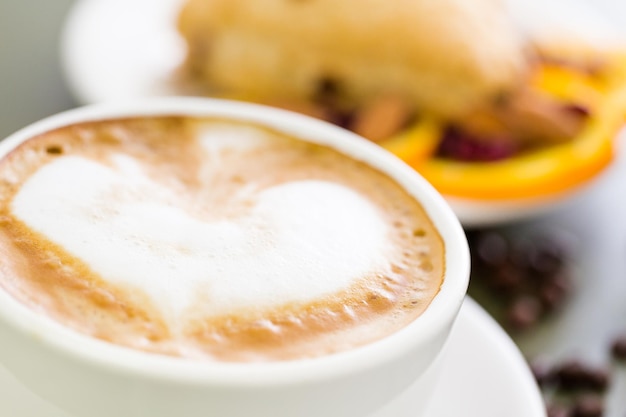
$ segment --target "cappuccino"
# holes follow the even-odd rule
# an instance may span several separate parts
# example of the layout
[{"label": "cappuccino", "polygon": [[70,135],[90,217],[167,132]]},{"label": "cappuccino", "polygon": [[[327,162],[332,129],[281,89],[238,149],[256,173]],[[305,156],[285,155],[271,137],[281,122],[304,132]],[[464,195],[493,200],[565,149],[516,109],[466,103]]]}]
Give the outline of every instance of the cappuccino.
[{"label": "cappuccino", "polygon": [[119,345],[160,354],[221,361],[272,361],[314,357],[354,348],[389,336],[417,318],[437,295],[444,276],[445,250],[442,239],[419,202],[388,176],[351,156],[250,123],[225,119],[163,116],[86,122],[51,131],[26,141],[0,161],[0,254],[0,286],[31,309],[77,331]]}]

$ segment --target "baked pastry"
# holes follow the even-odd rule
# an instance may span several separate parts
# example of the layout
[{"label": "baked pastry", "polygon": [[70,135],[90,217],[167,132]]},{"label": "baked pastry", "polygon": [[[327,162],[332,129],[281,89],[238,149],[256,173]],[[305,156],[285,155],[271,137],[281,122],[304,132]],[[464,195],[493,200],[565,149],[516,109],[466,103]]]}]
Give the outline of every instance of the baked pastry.
[{"label": "baked pastry", "polygon": [[184,73],[210,94],[268,104],[305,113],[338,124],[380,144],[412,165],[445,195],[483,199],[535,198],[566,192],[595,176],[613,159],[613,138],[622,124],[626,105],[626,61],[619,55],[584,46],[584,53],[577,54],[576,45],[542,47],[523,35],[500,0],[492,0],[282,0],[187,0],[179,16],[179,29],[189,47]]},{"label": "baked pastry", "polygon": [[179,28],[189,47],[188,63],[199,79],[218,91],[244,95],[260,100],[269,99],[291,101],[312,100],[331,84],[343,106],[356,107],[383,94],[394,94],[423,109],[445,116],[458,115],[496,97],[511,88],[528,69],[521,36],[514,28],[505,9],[498,0],[392,0],[189,0],[180,15]]}]

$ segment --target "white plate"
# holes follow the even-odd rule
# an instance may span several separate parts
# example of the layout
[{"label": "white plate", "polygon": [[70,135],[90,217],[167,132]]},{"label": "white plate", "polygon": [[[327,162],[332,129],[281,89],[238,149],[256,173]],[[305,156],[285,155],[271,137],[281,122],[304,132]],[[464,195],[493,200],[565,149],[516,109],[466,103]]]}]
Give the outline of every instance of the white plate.
[{"label": "white plate", "polygon": [[[176,17],[183,0],[79,0],[68,17],[62,41],[62,60],[68,83],[76,98],[85,104],[98,102],[181,94],[172,86],[171,77],[184,59],[185,49],[184,43],[176,31]],[[570,193],[548,199],[505,202],[487,202],[464,199],[448,198],[449,203],[463,224],[470,227],[495,225],[533,217],[553,210],[556,204],[569,198]],[[524,26],[535,28],[537,22],[549,23],[548,28],[560,27],[568,35],[572,32],[571,26],[564,25],[563,15],[558,7],[546,7],[543,2],[530,2],[526,0],[509,0]],[[588,32],[595,33],[597,28],[603,28],[601,39],[611,38],[607,25],[599,25],[600,14],[588,12],[589,4],[575,2],[582,7],[568,9],[577,16],[575,29],[589,27]],[[545,32],[537,31],[541,36]]]},{"label": "white plate", "polygon": [[78,0],[68,15],[61,41],[62,62],[69,86],[78,101],[84,104],[177,94],[169,86],[169,79],[185,57],[185,45],[176,30],[176,17],[183,0]]},{"label": "white plate", "polygon": [[[510,339],[488,314],[472,300],[468,298],[464,304],[449,340],[443,361],[443,373],[434,394],[428,417],[546,417],[543,403],[538,389],[522,355]],[[0,416],[21,417],[71,417],[67,414],[50,405],[30,392],[11,376],[4,368],[0,366]],[[410,406],[410,387],[405,395],[406,399],[405,403]],[[377,413],[376,417],[388,417]]]}]

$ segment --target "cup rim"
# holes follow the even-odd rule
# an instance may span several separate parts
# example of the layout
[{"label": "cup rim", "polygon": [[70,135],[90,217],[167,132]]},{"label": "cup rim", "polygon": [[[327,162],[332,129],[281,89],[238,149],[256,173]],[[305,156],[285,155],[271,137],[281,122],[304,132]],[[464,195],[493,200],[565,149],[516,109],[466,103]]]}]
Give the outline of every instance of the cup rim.
[{"label": "cup rim", "polygon": [[112,371],[189,384],[257,387],[326,379],[355,373],[405,355],[452,323],[464,299],[469,281],[470,258],[465,234],[456,216],[441,195],[413,169],[396,157],[369,141],[339,127],[302,115],[261,105],[211,98],[168,97],[168,98],[89,105],[54,115],[34,123],[12,134],[0,143],[0,159],[4,157],[24,141],[54,129],[78,123],[120,118],[182,115],[180,116],[221,117],[256,123],[305,140],[328,145],[351,157],[360,159],[388,175],[419,201],[440,234],[444,243],[445,262],[444,277],[440,290],[424,313],[405,327],[377,341],[349,350],[313,358],[267,362],[217,362],[180,358],[143,352],[99,340],[70,329],[22,304],[0,287],[0,317],[21,331],[33,335],[48,347],[86,363]]}]

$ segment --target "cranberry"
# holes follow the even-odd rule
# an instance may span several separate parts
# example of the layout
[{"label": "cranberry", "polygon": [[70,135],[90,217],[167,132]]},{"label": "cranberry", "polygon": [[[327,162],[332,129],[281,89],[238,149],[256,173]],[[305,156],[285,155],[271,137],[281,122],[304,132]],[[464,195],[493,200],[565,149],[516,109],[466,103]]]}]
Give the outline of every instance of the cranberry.
[{"label": "cranberry", "polygon": [[463,161],[484,161],[484,162],[501,160],[511,156],[517,152],[515,144],[507,137],[497,138],[486,138],[482,140],[479,138],[454,126],[450,126],[445,131],[437,153],[440,157]]}]

